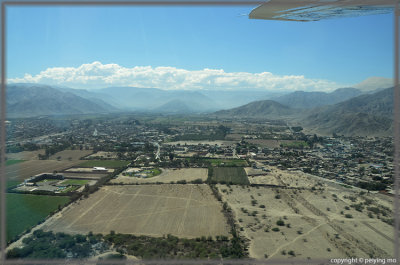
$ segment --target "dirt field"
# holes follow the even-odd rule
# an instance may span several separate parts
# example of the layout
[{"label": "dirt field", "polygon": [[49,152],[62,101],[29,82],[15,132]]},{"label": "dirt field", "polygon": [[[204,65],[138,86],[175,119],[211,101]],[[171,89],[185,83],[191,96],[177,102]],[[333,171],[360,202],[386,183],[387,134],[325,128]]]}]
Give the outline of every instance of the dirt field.
[{"label": "dirt field", "polygon": [[234,145],[237,143],[233,141],[220,141],[222,140],[210,141],[205,140],[203,141],[197,141],[189,140],[187,141],[178,141],[165,143],[168,145],[175,145],[180,144],[181,146],[188,145],[197,145],[201,144],[204,145],[208,145],[215,146],[213,145],[223,146],[227,146]]},{"label": "dirt field", "polygon": [[112,230],[117,233],[156,236],[171,234],[179,237],[192,238],[203,236],[229,235],[229,228],[221,211],[221,204],[215,200],[209,187],[205,184],[197,185],[172,185],[167,184],[163,185],[141,185],[107,186],[92,194],[87,199],[81,200],[69,206],[46,222],[42,228],[58,232],[79,233],[108,233]]},{"label": "dirt field", "polygon": [[150,178],[145,178],[145,179],[134,177],[124,176],[121,174],[115,179],[111,179],[111,183],[122,183],[126,184],[133,183],[153,183],[160,182],[165,183],[176,182],[181,180],[185,180],[188,182],[192,181],[196,179],[202,179],[204,182],[207,178],[208,174],[208,170],[204,168],[186,168],[184,169],[160,169],[163,171],[160,175]]},{"label": "dirt field", "polygon": [[[279,259],[313,259],[347,257],[367,257],[382,258],[393,257],[393,227],[382,221],[385,217],[381,214],[369,216],[370,212],[366,207],[375,207],[380,209],[391,202],[372,194],[364,194],[338,186],[330,186],[323,183],[324,191],[260,187],[247,187],[218,185],[225,201],[231,206],[241,227],[243,235],[251,240],[249,252],[251,257],[259,259],[267,258],[272,260]],[[353,206],[358,203],[366,206],[362,211],[357,211]],[[356,201],[350,201],[356,197]]]},{"label": "dirt field", "polygon": [[43,150],[31,151],[26,151],[15,153],[7,153],[6,155],[7,159],[12,160],[39,160],[38,155],[40,154],[44,155],[45,153],[46,152],[42,149]]},{"label": "dirt field", "polygon": [[93,159],[93,158],[100,159],[116,159],[118,158],[117,153],[118,152],[110,152],[100,151],[98,152],[97,152],[89,156],[88,157],[88,158]]},{"label": "dirt field", "polygon": [[62,170],[77,164],[82,161],[67,161],[45,160],[32,160],[30,161],[25,161],[25,162],[12,165],[6,167],[6,175],[8,179],[22,181],[27,178],[31,176],[41,173],[47,173],[45,172],[53,173],[53,171],[62,171]]},{"label": "dirt field", "polygon": [[53,160],[71,160],[75,161],[92,153],[94,151],[88,150],[66,150],[58,152],[57,153],[49,157],[51,158],[48,159]]}]

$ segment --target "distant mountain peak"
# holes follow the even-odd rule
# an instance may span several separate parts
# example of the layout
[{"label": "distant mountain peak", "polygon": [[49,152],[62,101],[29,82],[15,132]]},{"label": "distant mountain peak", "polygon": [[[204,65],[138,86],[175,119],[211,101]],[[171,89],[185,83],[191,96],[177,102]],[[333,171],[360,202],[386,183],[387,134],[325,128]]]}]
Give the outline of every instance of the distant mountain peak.
[{"label": "distant mountain peak", "polygon": [[369,77],[363,81],[353,86],[354,87],[362,91],[363,92],[370,92],[379,89],[383,89],[388,88],[393,86],[394,82],[392,78],[378,77]]}]

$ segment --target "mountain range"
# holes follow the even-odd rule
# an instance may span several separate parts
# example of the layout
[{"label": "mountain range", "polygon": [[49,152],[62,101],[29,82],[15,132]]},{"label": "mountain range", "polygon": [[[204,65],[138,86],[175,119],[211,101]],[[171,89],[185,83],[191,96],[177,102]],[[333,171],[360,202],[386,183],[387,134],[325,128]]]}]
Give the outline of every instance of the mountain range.
[{"label": "mountain range", "polygon": [[323,92],[306,92],[300,91],[282,95],[277,92],[251,91],[218,91],[164,90],[153,88],[114,87],[92,90],[75,89],[35,84],[12,84],[7,86],[7,111],[8,117],[31,117],[41,115],[57,115],[103,113],[132,111],[175,114],[182,113],[201,113],[218,117],[227,117],[284,119],[293,124],[298,124],[312,131],[325,134],[335,133],[349,135],[390,135],[392,126],[393,88],[385,89],[374,93],[370,92],[366,93],[354,88],[341,88],[329,93]]}]

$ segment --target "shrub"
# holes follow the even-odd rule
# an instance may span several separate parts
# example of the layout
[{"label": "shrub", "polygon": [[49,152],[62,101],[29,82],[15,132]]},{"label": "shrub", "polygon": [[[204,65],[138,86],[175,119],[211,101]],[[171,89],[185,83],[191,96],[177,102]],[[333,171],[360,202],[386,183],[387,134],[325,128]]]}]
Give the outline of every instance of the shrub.
[{"label": "shrub", "polygon": [[277,232],[281,230],[277,227],[274,227],[273,229],[272,227],[272,231]]},{"label": "shrub", "polygon": [[279,220],[275,223],[279,226],[284,226],[285,225],[284,221],[280,219],[281,220]]},{"label": "shrub", "polygon": [[352,218],[354,217],[350,214],[345,214],[345,217],[348,218]]}]

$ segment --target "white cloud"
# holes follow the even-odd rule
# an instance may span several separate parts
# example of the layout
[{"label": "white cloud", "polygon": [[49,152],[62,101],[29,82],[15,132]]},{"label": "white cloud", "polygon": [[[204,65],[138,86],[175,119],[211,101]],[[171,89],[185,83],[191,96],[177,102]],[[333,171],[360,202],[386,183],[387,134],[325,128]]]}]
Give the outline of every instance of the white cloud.
[{"label": "white cloud", "polygon": [[305,78],[304,76],[288,75],[276,75],[269,72],[256,73],[240,72],[226,72],[222,69],[207,69],[192,71],[170,67],[136,66],[132,68],[123,67],[117,64],[104,64],[97,61],[89,64],[83,64],[77,68],[71,67],[56,67],[47,69],[34,76],[27,74],[20,78],[13,78],[8,80],[9,83],[38,83],[52,85],[59,85],[86,89],[107,87],[108,86],[121,86],[148,87],[164,89],[230,89],[234,90],[245,89],[268,90],[292,90],[315,91],[329,91],[343,86],[331,81]]}]

